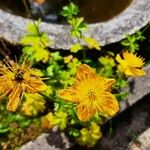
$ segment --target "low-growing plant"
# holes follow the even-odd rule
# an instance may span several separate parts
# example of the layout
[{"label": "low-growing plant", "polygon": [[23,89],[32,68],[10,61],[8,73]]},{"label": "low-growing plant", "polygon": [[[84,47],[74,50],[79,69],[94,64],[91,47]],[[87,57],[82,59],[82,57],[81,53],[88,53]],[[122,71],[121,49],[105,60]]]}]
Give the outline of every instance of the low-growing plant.
[{"label": "low-growing plant", "polygon": [[[1,122],[0,127],[0,134],[6,134],[9,141],[10,140],[19,133],[24,135],[24,128],[29,129],[33,123],[37,128],[50,129],[54,126],[58,126],[60,130],[65,130],[66,134],[72,137],[80,145],[88,147],[93,147],[102,136],[100,126],[107,120],[118,113],[120,109],[119,102],[123,100],[128,96],[128,92],[122,92],[121,89],[127,86],[127,77],[130,76],[134,77],[146,75],[144,69],[143,71],[144,62],[143,58],[134,53],[137,48],[135,42],[144,38],[139,31],[136,36],[128,38],[128,41],[121,42],[126,46],[128,46],[130,50],[121,51],[118,55],[114,52],[107,52],[100,48],[99,44],[94,38],[83,36],[83,32],[87,27],[83,18],[76,17],[78,10],[77,6],[71,2],[69,6],[65,6],[61,14],[66,17],[68,22],[71,26],[71,36],[77,38],[78,42],[73,45],[66,55],[61,51],[53,51],[48,48],[52,43],[47,34],[40,31],[40,25],[41,21],[32,22],[27,25],[27,32],[20,41],[23,46],[23,52],[18,61],[12,60],[7,58],[0,62],[0,89],[1,99],[6,100],[1,102],[1,112],[0,118]],[[90,54],[95,52],[93,49],[104,51],[101,55],[93,59],[86,55],[86,51],[89,50]],[[83,50],[83,56],[80,56],[79,50]],[[7,145],[7,141],[5,144],[0,143],[3,147]],[[85,42],[83,46],[79,41]],[[7,100],[7,111],[5,107]],[[20,146],[23,142],[16,145]],[[131,40],[133,45],[131,47]],[[15,130],[13,130],[15,125]]]}]

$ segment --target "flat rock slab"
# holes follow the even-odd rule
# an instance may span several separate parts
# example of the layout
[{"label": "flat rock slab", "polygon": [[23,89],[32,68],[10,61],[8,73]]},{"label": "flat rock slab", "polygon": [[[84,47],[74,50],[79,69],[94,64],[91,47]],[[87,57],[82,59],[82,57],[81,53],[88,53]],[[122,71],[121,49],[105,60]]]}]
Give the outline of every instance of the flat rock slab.
[{"label": "flat rock slab", "polygon": [[53,145],[49,145],[47,141],[48,134],[44,133],[42,135],[38,137],[35,141],[31,141],[26,144],[27,145],[22,146],[20,150],[60,150],[60,148],[57,148]]},{"label": "flat rock slab", "polygon": [[[99,42],[101,46],[119,41],[124,38],[127,34],[131,34],[143,27],[150,21],[150,0],[133,0],[133,1],[129,7],[122,12],[122,13],[110,20],[105,22],[92,24],[89,25],[89,29],[85,34],[85,35],[90,36],[94,38]],[[18,44],[20,40],[20,39],[25,33],[25,28],[27,24],[27,23],[31,21],[30,19],[26,19],[22,17],[16,16],[8,13],[2,10],[0,10],[0,38],[2,38],[14,44]],[[46,32],[49,36],[49,38],[55,42],[51,47],[55,49],[66,49],[64,50],[70,49],[71,45],[76,42],[78,41],[71,39],[69,35],[70,27],[66,25],[60,25],[48,23],[43,22],[41,25],[41,31]]]},{"label": "flat rock slab", "polygon": [[126,90],[130,92],[130,94],[127,100],[123,101],[120,104],[121,108],[121,112],[122,111],[129,107],[130,106],[131,106],[135,103],[140,100],[145,96],[149,94],[150,94],[150,65],[149,65],[145,67],[146,75],[142,77],[129,78],[128,83],[129,81],[129,88]]},{"label": "flat rock slab", "polygon": [[33,141],[31,141],[26,144],[22,146],[20,150],[65,150],[70,148],[70,144],[67,138],[63,132],[59,132],[56,126],[49,132],[51,133],[45,133],[41,134],[38,138]]},{"label": "flat rock slab", "polygon": [[[57,130],[55,127],[50,134],[43,133],[42,135],[38,137],[35,141],[31,141],[26,144],[23,146],[22,146],[20,150],[63,150],[68,149],[71,145],[64,133],[57,132]],[[146,75],[142,77],[130,78],[129,81],[131,87],[132,88],[128,89],[131,93],[129,96],[128,100],[124,101],[123,100],[120,104],[121,110],[120,108],[120,113],[124,110],[129,107],[135,103],[140,100],[147,95],[150,94],[150,65],[146,67],[145,66]],[[150,128],[148,131],[149,139],[150,139]],[[150,149],[137,149],[138,150],[150,150]],[[129,149],[132,150],[137,150],[135,149]],[[150,142],[150,140],[148,141]],[[150,144],[149,147],[150,148]]]},{"label": "flat rock slab", "polygon": [[129,145],[129,150],[150,150],[150,128],[149,128],[141,134],[137,139],[136,142],[131,142]]}]

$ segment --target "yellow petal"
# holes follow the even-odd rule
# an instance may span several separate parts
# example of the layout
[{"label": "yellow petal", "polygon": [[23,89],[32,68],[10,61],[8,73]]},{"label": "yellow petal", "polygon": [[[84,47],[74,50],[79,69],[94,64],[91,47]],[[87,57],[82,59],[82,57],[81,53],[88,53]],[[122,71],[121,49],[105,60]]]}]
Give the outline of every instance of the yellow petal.
[{"label": "yellow petal", "polygon": [[112,85],[116,82],[115,79],[103,78],[105,77],[99,76],[99,79],[96,80],[99,85],[100,88],[101,86],[101,90],[106,91],[104,90],[111,91]]},{"label": "yellow petal", "polygon": [[117,62],[120,63],[124,60],[121,58],[119,54],[117,54],[116,59]]},{"label": "yellow petal", "polygon": [[12,112],[16,111],[17,108],[19,104],[20,99],[22,92],[21,88],[20,90],[20,85],[16,85],[12,92],[11,93],[8,98],[9,98],[8,104],[7,105],[7,109],[10,111],[14,111]]},{"label": "yellow petal", "polygon": [[58,96],[63,99],[74,102],[75,100],[77,103],[78,100],[76,98],[76,92],[70,88],[71,89],[65,89],[61,90],[58,92]]},{"label": "yellow petal", "polygon": [[29,93],[33,93],[42,91],[46,90],[47,86],[45,84],[42,80],[37,78],[38,79],[34,78],[35,79],[30,78],[30,80],[24,81],[25,86],[24,86],[27,92]]},{"label": "yellow petal", "polygon": [[144,64],[143,60],[141,59],[143,58],[138,57],[135,55],[131,53],[128,53],[126,50],[123,54],[124,60],[126,60],[128,62],[129,66],[136,67],[142,67]]},{"label": "yellow petal", "polygon": [[125,72],[126,75],[135,77],[136,76],[144,76],[146,73],[144,70],[131,67],[128,67]]},{"label": "yellow petal", "polygon": [[96,113],[95,109],[90,109],[85,106],[81,105],[80,103],[77,107],[77,115],[79,119],[79,120],[83,121],[87,121]]},{"label": "yellow petal", "polygon": [[102,92],[101,94],[100,92],[99,99],[99,104],[97,101],[97,108],[99,112],[107,116],[108,114],[108,116],[112,116],[119,111],[119,106],[118,102],[113,94],[112,94],[108,92]]},{"label": "yellow petal", "polygon": [[90,78],[96,75],[95,71],[93,70],[95,69],[93,69],[87,65],[85,64],[81,64],[77,70],[76,77],[77,80],[82,81],[88,78]]}]

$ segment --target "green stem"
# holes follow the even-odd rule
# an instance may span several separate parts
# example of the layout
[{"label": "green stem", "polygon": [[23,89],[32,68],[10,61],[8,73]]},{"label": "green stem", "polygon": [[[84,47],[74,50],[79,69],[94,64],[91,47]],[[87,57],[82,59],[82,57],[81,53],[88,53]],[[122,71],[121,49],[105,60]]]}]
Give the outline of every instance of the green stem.
[{"label": "green stem", "polygon": [[150,21],[147,26],[143,29],[144,30],[140,32],[144,33],[150,26]]},{"label": "green stem", "polygon": [[38,92],[38,94],[39,94],[45,98],[46,99],[50,100],[51,102],[51,98],[49,97],[43,93],[42,92]]},{"label": "green stem", "polygon": [[41,36],[41,34],[34,20],[32,19],[34,18],[29,8],[26,0],[23,0],[23,3],[27,12],[30,16],[35,27],[39,36]]},{"label": "green stem", "polygon": [[41,34],[37,25],[36,24],[36,23],[33,18],[34,18],[29,8],[26,0],[22,0],[24,5],[27,12],[31,18],[32,21],[36,29],[41,42],[44,46],[45,48],[46,46],[44,42],[43,42],[41,38]]},{"label": "green stem", "polygon": [[[9,54],[10,53],[12,52],[7,48],[7,47],[2,39],[0,39],[0,44],[2,44],[0,48],[0,52],[6,59],[6,56],[9,57],[7,53],[6,55],[6,52],[3,50],[7,50]],[[1,48],[2,46],[3,48],[4,49]]]},{"label": "green stem", "polygon": [[87,49],[83,49],[82,52],[83,56],[83,60],[85,60],[87,55]]},{"label": "green stem", "polygon": [[[84,47],[82,51],[83,61],[86,59],[87,53],[87,47],[85,50]],[[82,40],[84,37],[81,35],[80,39]],[[78,39],[78,43],[80,43],[79,37]]]}]

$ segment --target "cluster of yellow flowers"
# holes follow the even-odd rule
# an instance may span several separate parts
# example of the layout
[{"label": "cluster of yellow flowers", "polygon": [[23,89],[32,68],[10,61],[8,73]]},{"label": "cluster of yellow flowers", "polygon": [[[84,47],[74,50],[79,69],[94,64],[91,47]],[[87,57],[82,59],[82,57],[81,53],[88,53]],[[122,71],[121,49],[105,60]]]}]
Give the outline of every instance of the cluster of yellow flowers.
[{"label": "cluster of yellow flowers", "polygon": [[24,115],[29,116],[31,117],[36,116],[40,113],[43,113],[46,107],[45,105],[46,101],[45,101],[44,97],[37,93],[33,94],[28,94],[26,93],[24,97],[25,97],[25,101],[22,106],[21,109],[21,111]]},{"label": "cluster of yellow flowers", "polygon": [[88,128],[83,128],[80,130],[80,134],[81,134],[79,138],[78,137],[77,141],[79,144],[85,146],[83,145],[87,145],[87,147],[91,147],[95,145],[98,139],[99,140],[102,136],[102,132],[101,134],[100,128],[96,123],[92,122],[91,121],[91,126]]},{"label": "cluster of yellow flowers", "polygon": [[57,125],[61,130],[62,128],[62,130],[66,128],[67,122],[67,113],[60,111],[58,112],[57,112],[54,114],[51,113],[51,112],[46,115],[47,116],[42,117],[41,122],[41,127],[46,129],[50,129],[51,128],[55,125]]},{"label": "cluster of yellow flowers", "polygon": [[[115,82],[115,80],[106,78],[96,74],[95,70],[89,66],[85,64],[81,64],[77,69],[75,81],[71,87],[59,91],[58,96],[65,100],[73,102],[77,104],[77,115],[80,121],[84,121],[88,120],[96,114],[100,114],[106,117],[112,116],[119,111],[119,105],[115,97],[111,92],[112,86]],[[11,60],[5,60],[2,62],[0,62],[0,83],[1,81],[0,90],[1,96],[8,95],[9,100],[7,105],[7,109],[11,111],[16,111],[20,100],[24,92],[29,93],[37,93],[45,90],[47,87],[40,76],[37,75],[37,70],[32,68],[26,60],[22,64],[18,64],[18,63]],[[145,71],[141,69],[143,68],[144,62],[142,58],[135,55],[127,51],[123,51],[122,55],[117,54],[116,59],[119,64],[118,69],[122,72],[129,76],[140,76],[145,75]]]},{"label": "cluster of yellow flowers", "polygon": [[[70,88],[64,89],[59,92],[59,97],[66,100],[71,101],[77,104],[77,112],[78,118],[82,121],[86,121],[88,120],[96,114],[98,113],[105,116],[106,117],[111,116],[118,112],[119,110],[119,105],[114,95],[110,93],[111,91],[112,86],[115,82],[115,80],[102,77],[102,76],[96,74],[95,70],[94,70],[87,65],[83,64],[81,65],[80,65],[76,73],[76,78],[74,83],[73,84]],[[144,64],[143,59],[127,51],[126,51],[122,53],[123,57],[123,58],[118,54],[116,58],[116,60],[120,63],[118,67],[120,71],[125,73],[126,75],[131,76],[140,76],[145,75],[145,71],[142,68]]]},{"label": "cluster of yellow flowers", "polygon": [[[100,115],[106,117],[110,117],[116,114],[119,110],[119,104],[115,96],[111,93],[112,87],[116,81],[112,78],[107,78],[97,74],[95,70],[89,66],[85,64],[79,64],[76,72],[76,76],[73,82],[72,86],[65,89],[60,90],[58,93],[58,97],[75,104],[75,107],[78,121],[83,122],[87,121],[89,125],[81,129],[80,131],[78,130],[79,135],[76,139],[80,145],[85,145],[91,147],[95,145],[98,139],[102,138],[102,134],[100,130],[100,126],[95,122],[93,116],[96,120],[96,117]],[[22,104],[21,112],[29,116],[35,116],[39,113],[45,111],[45,99],[41,96],[39,92],[43,91],[46,97],[49,97],[52,92],[52,87],[46,85],[43,81],[42,74],[36,69],[32,68],[26,60],[21,64],[8,59],[0,62],[0,91],[1,97],[8,96],[8,100],[7,109],[10,111],[16,111],[16,110],[23,95],[25,92],[25,96],[26,101]],[[141,76],[145,75],[145,71],[142,68],[144,64],[144,59],[126,51],[121,54],[116,56],[116,60],[119,64],[118,66],[118,70],[128,76]],[[42,117],[41,122],[41,127],[44,128],[49,129],[56,125],[63,130],[67,127],[68,121],[70,119],[75,119],[70,117],[68,113],[61,110],[55,111],[54,109],[54,113],[50,112],[45,116]],[[73,58],[71,57],[69,60]]]}]

